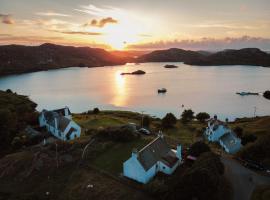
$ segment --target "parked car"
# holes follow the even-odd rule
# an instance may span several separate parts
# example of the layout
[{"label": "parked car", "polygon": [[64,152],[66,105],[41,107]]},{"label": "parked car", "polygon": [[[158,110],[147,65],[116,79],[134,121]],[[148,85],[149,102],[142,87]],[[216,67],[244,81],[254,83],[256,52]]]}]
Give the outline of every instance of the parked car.
[{"label": "parked car", "polygon": [[140,128],[138,131],[138,132],[146,135],[150,135],[152,133],[150,131],[144,128]]}]

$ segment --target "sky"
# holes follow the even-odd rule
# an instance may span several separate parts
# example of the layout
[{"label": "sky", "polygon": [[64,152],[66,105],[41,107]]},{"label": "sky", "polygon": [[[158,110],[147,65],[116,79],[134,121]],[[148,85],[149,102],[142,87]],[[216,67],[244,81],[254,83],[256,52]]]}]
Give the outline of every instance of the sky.
[{"label": "sky", "polygon": [[150,50],[172,48],[172,47],[196,50],[218,50],[230,48],[237,49],[247,47],[255,47],[270,51],[270,0],[166,0],[95,0],[0,0],[0,45],[11,44],[36,45],[48,42],[65,45],[98,47],[110,50]]}]

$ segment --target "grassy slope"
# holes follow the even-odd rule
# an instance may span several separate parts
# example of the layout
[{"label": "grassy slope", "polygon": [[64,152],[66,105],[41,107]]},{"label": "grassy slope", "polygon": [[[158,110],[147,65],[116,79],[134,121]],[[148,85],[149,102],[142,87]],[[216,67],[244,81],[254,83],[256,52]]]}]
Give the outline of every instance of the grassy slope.
[{"label": "grassy slope", "polygon": [[240,119],[232,123],[230,123],[230,126],[233,128],[237,126],[243,128],[244,134],[254,134],[258,137],[260,137],[267,134],[270,134],[270,116],[265,116],[265,117],[247,118]]},{"label": "grassy slope", "polygon": [[[109,172],[113,174],[117,175],[122,172],[122,166],[123,162],[129,158],[133,149],[135,148],[139,150],[140,149],[152,140],[156,136],[142,136],[142,137],[132,142],[126,143],[116,143],[108,146],[103,152],[99,153],[97,157],[92,162],[95,166],[101,169]],[[117,126],[126,124],[132,122],[140,125],[141,116],[139,113],[135,113],[124,111],[105,111],[96,115],[88,114],[80,114],[74,115],[74,120],[85,129],[94,129],[105,128],[111,126]],[[196,139],[197,134],[196,130],[200,130],[204,125],[198,122],[193,122],[189,124],[185,125],[178,121],[175,128],[164,130],[163,133],[166,137],[167,141],[173,146],[179,143],[185,146],[188,146],[193,143]],[[150,128],[153,130],[157,130],[160,123],[160,120],[154,120]],[[87,137],[86,135],[81,138]]]}]

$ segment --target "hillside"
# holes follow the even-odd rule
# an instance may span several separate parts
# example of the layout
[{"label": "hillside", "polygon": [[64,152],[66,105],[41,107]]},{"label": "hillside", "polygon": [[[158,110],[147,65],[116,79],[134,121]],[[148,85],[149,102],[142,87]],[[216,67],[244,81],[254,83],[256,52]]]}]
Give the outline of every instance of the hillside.
[{"label": "hillside", "polygon": [[182,50],[184,49],[170,48],[172,49],[164,50],[160,50],[154,51],[148,54],[143,55],[139,57],[138,57],[137,61],[140,62],[190,62],[195,59],[199,59],[203,55],[197,52],[191,51]]},{"label": "hillside", "polygon": [[125,63],[125,59],[114,55],[102,49],[95,48],[83,47],[64,46],[46,43],[39,46],[30,46],[12,45],[0,46],[0,76],[3,75],[23,73],[60,68],[77,66],[82,67],[94,67],[116,65]]},{"label": "hillside", "polygon": [[188,51],[180,49],[174,48],[173,49],[163,50],[154,51],[148,54],[143,55],[138,58],[138,62],[183,62],[190,65],[208,66],[217,65],[246,65],[259,66],[270,67],[270,54],[264,52],[259,49],[255,48],[248,48],[237,50],[226,50],[215,53],[207,53],[203,51]]}]

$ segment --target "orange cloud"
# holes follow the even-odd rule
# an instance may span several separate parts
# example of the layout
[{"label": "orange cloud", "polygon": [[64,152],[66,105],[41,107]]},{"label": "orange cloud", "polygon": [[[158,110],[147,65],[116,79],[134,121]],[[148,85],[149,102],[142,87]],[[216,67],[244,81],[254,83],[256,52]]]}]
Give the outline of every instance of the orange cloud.
[{"label": "orange cloud", "polygon": [[7,14],[0,14],[0,18],[2,22],[2,23],[7,24],[13,24],[16,22],[12,19],[11,15]]},{"label": "orange cloud", "polygon": [[86,26],[92,26],[101,28],[105,26],[107,24],[111,24],[109,23],[114,24],[119,22],[117,20],[112,18],[113,17],[106,17],[108,18],[104,18],[100,20],[95,20],[97,19],[90,20],[92,21],[85,24],[83,25]]}]

